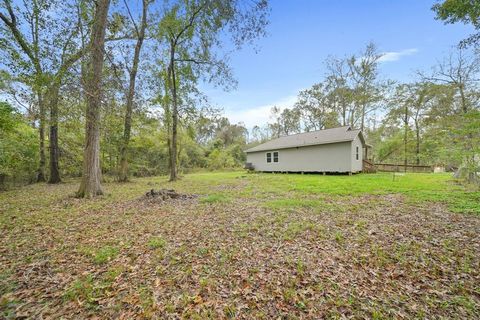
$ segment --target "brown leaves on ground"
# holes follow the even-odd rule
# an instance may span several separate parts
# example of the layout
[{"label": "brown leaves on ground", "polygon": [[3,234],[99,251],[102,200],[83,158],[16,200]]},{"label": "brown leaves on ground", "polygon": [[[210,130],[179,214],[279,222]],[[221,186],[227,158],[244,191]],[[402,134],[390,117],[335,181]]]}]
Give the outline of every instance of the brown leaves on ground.
[{"label": "brown leaves on ground", "polygon": [[463,319],[480,317],[480,220],[478,216],[449,213],[443,205],[432,203],[412,204],[399,195],[380,195],[337,197],[318,200],[320,205],[269,208],[263,200],[239,196],[248,183],[243,182],[239,188],[229,188],[230,200],[221,202],[183,201],[140,201],[141,189],[131,185],[122,188],[134,188],[124,197],[81,200],[69,197],[76,185],[46,186],[38,185],[27,188],[28,195],[42,200],[14,199],[14,194],[2,205],[0,261],[0,318],[104,318],[121,319],[144,318],[191,318],[195,319],[216,318],[306,318],[454,318]]}]

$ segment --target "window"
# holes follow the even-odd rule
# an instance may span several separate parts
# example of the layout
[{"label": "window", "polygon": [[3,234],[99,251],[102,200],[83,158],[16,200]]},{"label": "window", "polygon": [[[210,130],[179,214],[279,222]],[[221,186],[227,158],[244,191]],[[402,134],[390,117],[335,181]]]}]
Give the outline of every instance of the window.
[{"label": "window", "polygon": [[[269,163],[273,163],[271,162],[278,163],[279,161],[279,152],[277,151],[273,152],[267,152],[266,155],[266,162]],[[273,153],[273,157],[272,155]]]},{"label": "window", "polygon": [[272,161],[271,154],[270,152],[269,152],[267,153],[266,154],[266,159],[267,163],[271,163],[272,162],[271,159]]},{"label": "window", "polygon": [[356,150],[356,160],[359,160],[359,148],[357,145]]}]

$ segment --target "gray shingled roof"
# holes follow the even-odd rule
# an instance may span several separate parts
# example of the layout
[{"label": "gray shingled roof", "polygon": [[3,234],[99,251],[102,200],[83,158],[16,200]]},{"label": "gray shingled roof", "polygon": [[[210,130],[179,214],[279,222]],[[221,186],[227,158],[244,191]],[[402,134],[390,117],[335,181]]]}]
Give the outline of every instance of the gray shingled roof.
[{"label": "gray shingled roof", "polygon": [[[269,141],[249,149],[245,150],[245,152],[254,152],[289,148],[314,145],[327,144],[331,143],[353,141],[361,131],[359,130],[352,130],[349,125],[348,126],[340,127],[322,130],[308,132],[286,136],[275,139]],[[361,136],[362,142],[363,140],[363,136]]]}]

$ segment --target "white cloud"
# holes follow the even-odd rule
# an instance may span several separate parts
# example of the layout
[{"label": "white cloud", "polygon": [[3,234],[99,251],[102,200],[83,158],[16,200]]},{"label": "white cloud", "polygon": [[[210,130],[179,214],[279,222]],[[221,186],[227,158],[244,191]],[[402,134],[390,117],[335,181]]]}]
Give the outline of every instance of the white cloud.
[{"label": "white cloud", "polygon": [[397,61],[401,58],[405,56],[415,55],[418,51],[418,49],[416,48],[410,48],[412,49],[407,49],[399,51],[384,52],[382,56],[379,60],[379,62],[388,62]]},{"label": "white cloud", "polygon": [[271,112],[271,107],[276,106],[282,110],[293,106],[297,99],[297,95],[291,95],[280,99],[275,102],[265,105],[257,106],[250,108],[231,110],[233,109],[226,109],[225,112],[231,123],[236,123],[243,122],[248,129],[252,128],[256,125],[261,126],[265,125],[270,120]]}]

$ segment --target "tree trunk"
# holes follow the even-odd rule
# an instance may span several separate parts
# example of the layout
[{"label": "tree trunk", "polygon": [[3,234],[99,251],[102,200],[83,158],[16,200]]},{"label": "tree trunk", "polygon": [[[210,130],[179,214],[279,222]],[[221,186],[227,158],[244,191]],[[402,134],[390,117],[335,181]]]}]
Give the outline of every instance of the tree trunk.
[{"label": "tree trunk", "polygon": [[407,150],[408,132],[408,107],[406,104],[405,108],[404,123],[404,172],[407,172]]},{"label": "tree trunk", "polygon": [[459,89],[461,100],[461,105],[462,111],[464,114],[468,112],[468,108],[467,101],[465,95],[464,89],[464,85],[463,83],[459,85]]},{"label": "tree trunk", "polygon": [[40,93],[38,96],[39,112],[39,169],[38,167],[36,182],[46,182],[45,170],[46,165],[45,142],[45,107],[43,98]]},{"label": "tree trunk", "polygon": [[[479,178],[476,171],[477,169],[475,154],[471,151],[475,149],[472,144],[473,138],[472,133],[468,130],[466,136],[466,143],[462,144],[464,145],[465,163],[467,164],[468,174],[468,182],[474,184],[480,184]],[[459,84],[459,88],[461,99],[462,111],[465,116],[469,111],[469,107],[467,103],[467,98],[466,98],[464,89],[465,87],[464,83]],[[471,156],[468,155],[471,154]]]},{"label": "tree trunk", "polygon": [[48,94],[50,110],[50,124],[49,143],[50,165],[50,174],[49,178],[48,183],[53,184],[62,182],[61,181],[59,169],[59,156],[58,133],[58,107],[59,85],[54,83],[50,89]]},{"label": "tree trunk", "polygon": [[124,182],[128,181],[128,147],[130,139],[133,107],[133,102],[135,91],[135,84],[139,61],[140,57],[140,53],[144,38],[146,26],[147,26],[147,12],[148,0],[143,0],[143,9],[141,26],[134,52],[133,64],[130,73],[130,78],[129,87],[126,104],[126,111],[124,125],[124,131],[122,145],[120,153],[119,181]]},{"label": "tree trunk", "polygon": [[418,123],[418,120],[415,120],[415,124],[416,138],[416,164],[419,165],[420,165],[420,131]]},{"label": "tree trunk", "polygon": [[171,82],[170,86],[172,95],[172,135],[170,153],[170,181],[174,181],[177,180],[177,131],[178,117],[177,94],[176,85],[175,62],[175,48],[172,42],[170,53],[170,66],[169,64],[170,72],[170,78],[169,76]]},{"label": "tree trunk", "polygon": [[104,55],[104,45],[108,11],[111,0],[98,0],[92,30],[92,37],[90,46],[91,54],[90,62],[88,67],[87,78],[85,82],[87,99],[86,120],[86,140],[85,144],[83,174],[79,190],[76,195],[79,197],[94,197],[103,193],[101,187],[100,147],[100,118],[102,74]]},{"label": "tree trunk", "polygon": [[365,104],[362,104],[361,117],[361,127],[360,129],[363,133],[364,129],[365,115],[365,108],[366,110]]}]

